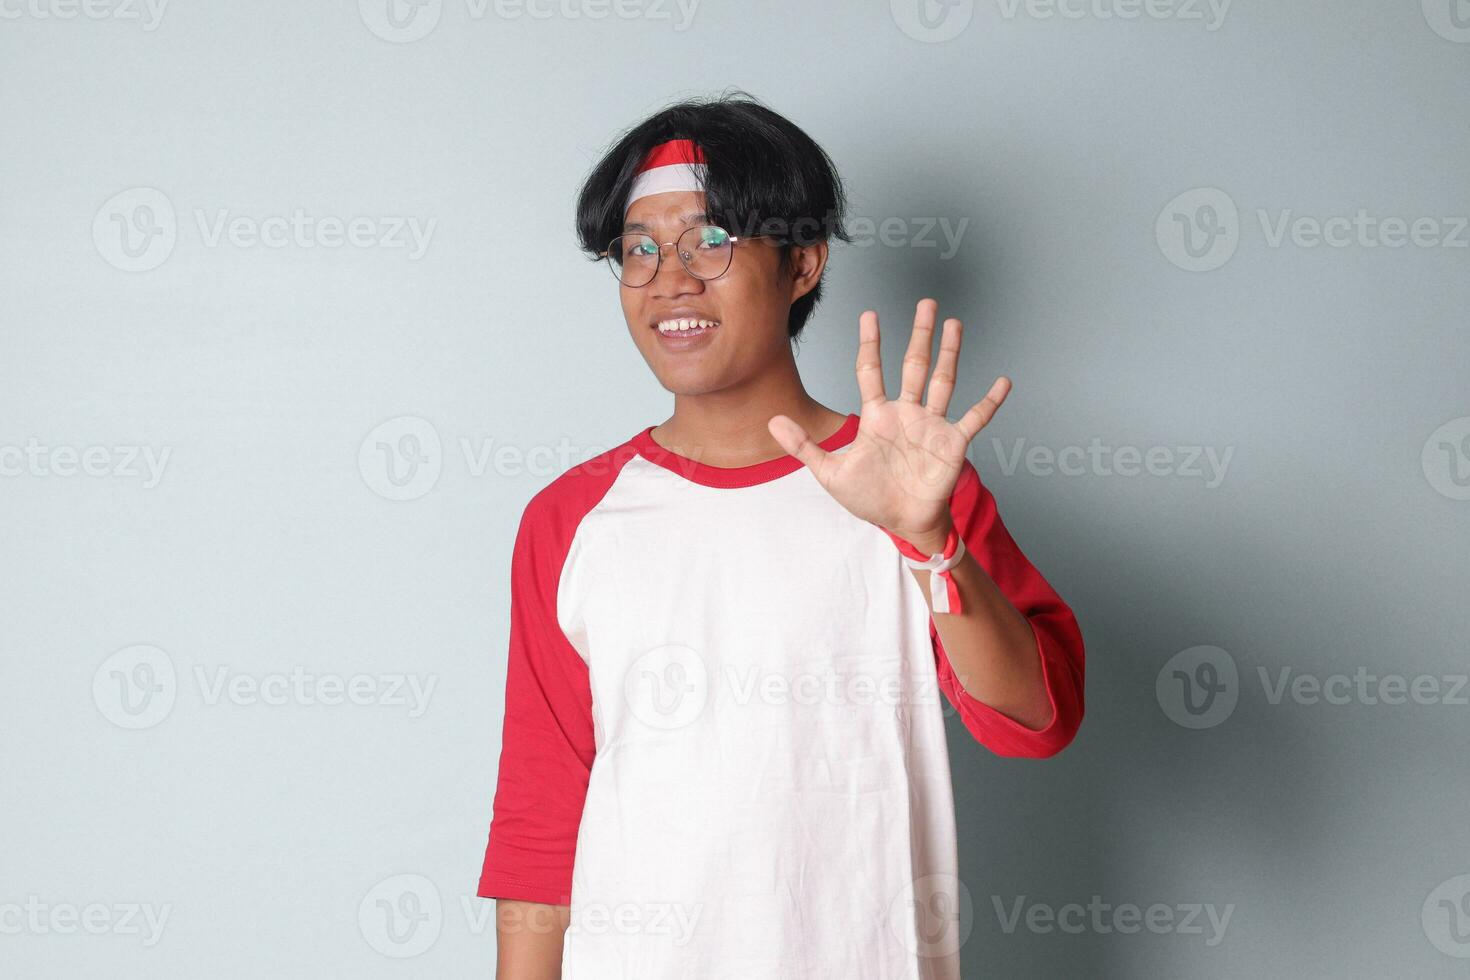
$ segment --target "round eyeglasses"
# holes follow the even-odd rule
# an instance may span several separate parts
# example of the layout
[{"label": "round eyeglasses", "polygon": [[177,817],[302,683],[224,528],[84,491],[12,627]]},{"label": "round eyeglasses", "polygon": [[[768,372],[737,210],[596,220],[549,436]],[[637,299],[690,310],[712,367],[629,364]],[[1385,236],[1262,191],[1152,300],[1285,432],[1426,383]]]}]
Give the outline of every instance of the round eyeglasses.
[{"label": "round eyeglasses", "polygon": [[702,280],[716,279],[725,274],[731,264],[734,245],[740,242],[771,236],[734,236],[717,225],[699,225],[686,229],[674,242],[658,243],[646,233],[629,233],[615,237],[599,257],[607,259],[612,272],[624,286],[635,288],[644,286],[653,281],[659,270],[664,245],[673,245],[681,263],[692,277]]}]

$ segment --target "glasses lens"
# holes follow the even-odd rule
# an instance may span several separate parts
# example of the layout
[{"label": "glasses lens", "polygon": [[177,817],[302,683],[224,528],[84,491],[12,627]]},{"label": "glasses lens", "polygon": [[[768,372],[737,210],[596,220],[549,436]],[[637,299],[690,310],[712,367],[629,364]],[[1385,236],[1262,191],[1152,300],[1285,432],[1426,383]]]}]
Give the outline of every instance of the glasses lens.
[{"label": "glasses lens", "polygon": [[659,259],[659,249],[651,237],[645,234],[630,234],[614,238],[607,248],[609,263],[615,275],[626,285],[635,287],[645,285],[653,279],[656,273]]},{"label": "glasses lens", "polygon": [[688,228],[679,238],[677,248],[681,260],[692,276],[704,280],[718,278],[726,272],[730,264],[733,247],[729,233],[723,228],[711,224]]}]

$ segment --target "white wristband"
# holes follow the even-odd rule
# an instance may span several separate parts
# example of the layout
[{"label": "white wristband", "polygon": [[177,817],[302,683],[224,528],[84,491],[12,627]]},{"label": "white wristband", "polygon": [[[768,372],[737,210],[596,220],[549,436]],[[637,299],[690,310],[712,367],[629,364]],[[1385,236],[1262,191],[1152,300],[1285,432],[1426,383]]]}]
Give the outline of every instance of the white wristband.
[{"label": "white wristband", "polygon": [[942,557],[942,552],[936,553],[926,560],[922,561],[903,556],[903,560],[909,568],[926,570],[931,573],[929,582],[932,607],[934,612],[948,613],[950,608],[946,580],[948,571],[959,563],[965,553],[965,545],[962,537],[956,535],[956,546],[954,554],[947,559]]}]

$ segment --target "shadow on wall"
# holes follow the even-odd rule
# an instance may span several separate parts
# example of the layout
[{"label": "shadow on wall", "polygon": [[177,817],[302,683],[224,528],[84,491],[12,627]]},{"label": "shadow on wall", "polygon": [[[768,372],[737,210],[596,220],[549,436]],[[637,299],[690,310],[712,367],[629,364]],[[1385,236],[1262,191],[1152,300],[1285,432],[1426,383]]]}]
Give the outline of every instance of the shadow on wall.
[{"label": "shadow on wall", "polygon": [[[1079,617],[1087,647],[1087,714],[1074,742],[1058,756],[1044,760],[999,758],[977,744],[950,709],[949,733],[959,835],[960,872],[973,900],[974,924],[964,950],[964,976],[1047,980],[1061,976],[1137,978],[1146,965],[1191,962],[1190,977],[1238,975],[1242,956],[1270,956],[1265,948],[1242,953],[1235,938],[1260,911],[1288,906],[1303,877],[1314,877],[1340,858],[1321,829],[1342,806],[1330,752],[1315,752],[1321,738],[1300,712],[1251,710],[1243,703],[1220,728],[1193,731],[1169,720],[1156,695],[1155,679],[1184,636],[1218,637],[1228,647],[1240,636],[1237,613],[1215,597],[1190,591],[1184,576],[1149,559],[1164,548],[1140,538],[1131,552],[1119,550],[1113,529],[1087,525],[1085,512],[1060,515],[1054,525],[1066,547],[1031,548],[1073,554],[1072,566],[1042,568]],[[1054,913],[1069,902],[1087,906],[1095,895],[1109,906],[1214,904],[1218,915],[1234,905],[1222,928],[1200,911],[1195,935],[1121,935],[1109,925],[1068,934],[1043,914],[1040,927],[1028,926],[1027,913],[1036,904]],[[1223,934],[1227,957],[1206,942]]]}]

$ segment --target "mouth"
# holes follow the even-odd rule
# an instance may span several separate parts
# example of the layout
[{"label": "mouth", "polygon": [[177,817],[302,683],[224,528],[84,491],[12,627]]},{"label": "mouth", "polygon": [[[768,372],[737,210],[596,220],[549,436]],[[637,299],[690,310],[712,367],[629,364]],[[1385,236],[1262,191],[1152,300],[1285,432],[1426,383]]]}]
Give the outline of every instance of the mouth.
[{"label": "mouth", "polygon": [[694,336],[717,329],[720,325],[719,321],[696,317],[677,317],[657,321],[653,327],[662,335],[668,337],[677,337]]},{"label": "mouth", "polygon": [[651,327],[657,332],[663,347],[673,350],[682,350],[703,345],[720,328],[720,321],[694,316],[677,316],[656,321]]}]

